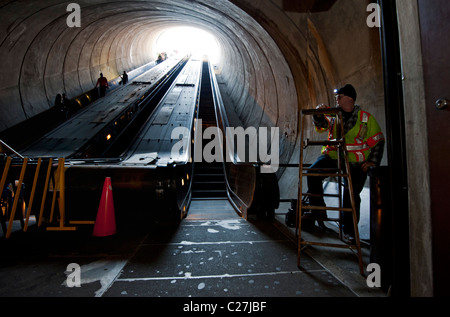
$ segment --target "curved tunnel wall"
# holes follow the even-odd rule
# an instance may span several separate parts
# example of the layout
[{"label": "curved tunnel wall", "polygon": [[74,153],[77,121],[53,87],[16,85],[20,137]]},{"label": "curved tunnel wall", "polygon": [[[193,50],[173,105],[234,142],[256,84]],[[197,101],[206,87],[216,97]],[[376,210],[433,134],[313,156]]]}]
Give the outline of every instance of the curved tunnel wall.
[{"label": "curved tunnel wall", "polygon": [[[81,28],[69,28],[66,22],[68,1],[49,0],[35,1],[6,1],[0,8],[0,55],[3,65],[4,80],[0,84],[0,131],[7,129],[52,107],[57,93],[65,92],[72,98],[93,88],[101,71],[108,79],[157,59],[152,47],[159,34],[168,27],[184,25],[202,28],[216,36],[222,47],[222,61],[216,68],[220,81],[244,127],[276,126],[280,128],[280,163],[298,162],[299,139],[299,109],[313,107],[319,102],[333,102],[332,89],[348,81],[356,84],[362,103],[384,123],[382,113],[384,108],[380,53],[377,30],[366,27],[366,2],[358,0],[338,1],[328,12],[306,13],[284,10],[283,1],[268,0],[264,1],[236,0],[231,1],[179,0],[115,1],[111,0],[77,1],[81,8]],[[298,174],[291,170],[280,178],[280,184],[288,193],[296,187]]]}]

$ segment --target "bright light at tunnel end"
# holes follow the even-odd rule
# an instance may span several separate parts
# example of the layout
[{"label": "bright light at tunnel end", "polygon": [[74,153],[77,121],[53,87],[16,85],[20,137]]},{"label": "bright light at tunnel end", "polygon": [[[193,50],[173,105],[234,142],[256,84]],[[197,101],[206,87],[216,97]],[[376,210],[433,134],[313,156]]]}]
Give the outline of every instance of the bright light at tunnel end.
[{"label": "bright light at tunnel end", "polygon": [[[168,57],[179,58],[190,55],[194,58],[203,58],[204,54],[208,56],[211,63],[216,64],[220,63],[221,51],[219,43],[215,37],[210,33],[199,28],[193,27],[183,26],[181,27],[174,27],[164,30],[158,37],[155,43],[154,52],[157,56],[161,53],[166,53]],[[75,3],[70,3],[67,7],[66,11],[69,12],[66,22],[69,28],[77,27],[81,27],[81,8],[79,4]]]},{"label": "bright light at tunnel end", "polygon": [[220,51],[220,46],[216,38],[210,33],[200,29],[192,27],[174,27],[162,32],[155,42],[155,50],[157,54],[164,52],[168,53],[168,57],[181,57],[187,55],[192,55],[193,58],[201,58],[206,54],[212,64],[219,64],[221,56]]}]

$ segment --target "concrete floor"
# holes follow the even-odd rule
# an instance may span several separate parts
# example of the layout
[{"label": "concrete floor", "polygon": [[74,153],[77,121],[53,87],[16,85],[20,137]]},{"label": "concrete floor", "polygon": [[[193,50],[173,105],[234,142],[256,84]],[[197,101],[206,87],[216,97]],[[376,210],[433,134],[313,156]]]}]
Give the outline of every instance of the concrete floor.
[{"label": "concrete floor", "polygon": [[[184,304],[184,299],[194,297],[223,298],[235,298],[258,297],[262,298],[329,297],[385,297],[384,291],[369,288],[360,273],[356,256],[349,250],[307,247],[302,254],[301,269],[297,268],[297,252],[295,230],[284,225],[284,204],[280,205],[275,222],[247,221],[237,216],[226,200],[211,201],[193,201],[187,218],[178,225],[163,223],[150,222],[138,215],[132,218],[134,222],[118,225],[117,235],[101,238],[92,237],[92,226],[85,226],[74,232],[47,232],[31,226],[28,232],[14,232],[10,239],[0,238],[0,297],[178,297]],[[70,263],[79,264],[81,271],[81,287],[68,287],[67,278],[70,273],[67,268]],[[309,233],[321,239],[336,238],[335,234],[318,231]],[[367,266],[368,248],[364,247],[363,252]]]},{"label": "concrete floor", "polygon": [[[366,271],[367,266],[370,262],[370,246],[368,242],[361,239],[363,266],[366,276],[361,276],[359,268],[358,259],[356,251],[345,249],[316,246],[308,246],[302,250],[300,266],[304,258],[309,257],[313,259],[343,284],[349,288],[355,296],[364,297],[386,297],[388,293],[379,288],[371,288],[367,286],[366,277],[370,273]],[[324,231],[316,227],[315,229],[302,231],[302,238],[309,241],[336,243],[340,243],[337,224],[326,222],[326,226],[332,230]],[[284,221],[285,217],[285,212],[290,208],[290,203],[280,203],[280,207],[276,212],[276,217],[275,226],[285,234],[297,243],[298,238],[295,228],[291,228],[285,225]],[[362,235],[367,235],[369,232],[363,232]]]}]

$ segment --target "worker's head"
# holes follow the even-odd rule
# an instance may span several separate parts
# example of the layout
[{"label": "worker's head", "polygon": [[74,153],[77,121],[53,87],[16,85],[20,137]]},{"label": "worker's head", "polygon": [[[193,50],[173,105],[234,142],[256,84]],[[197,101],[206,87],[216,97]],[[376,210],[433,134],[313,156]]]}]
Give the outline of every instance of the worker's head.
[{"label": "worker's head", "polygon": [[357,94],[355,88],[351,85],[349,84],[345,85],[345,86],[335,90],[336,104],[336,106],[341,108],[345,111],[352,111],[357,97]]},{"label": "worker's head", "polygon": [[100,73],[100,77],[103,77],[103,73]]}]

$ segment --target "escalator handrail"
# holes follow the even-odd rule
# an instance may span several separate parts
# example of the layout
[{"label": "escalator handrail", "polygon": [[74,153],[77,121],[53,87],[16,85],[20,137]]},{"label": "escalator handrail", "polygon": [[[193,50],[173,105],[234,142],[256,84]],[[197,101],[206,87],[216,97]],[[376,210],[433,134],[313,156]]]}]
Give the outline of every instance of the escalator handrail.
[{"label": "escalator handrail", "polygon": [[23,156],[3,141],[1,139],[0,141],[0,145],[1,145],[11,152],[19,157],[19,158],[24,159],[24,156]]},{"label": "escalator handrail", "polygon": [[[229,128],[229,122],[226,114],[224,110],[224,106],[223,101],[221,97],[217,80],[212,67],[208,61],[209,66],[210,79],[213,96],[214,108],[216,115],[216,122],[218,127],[224,132],[228,126]],[[233,156],[233,162],[226,161],[226,149],[225,150],[222,145],[222,161],[224,169],[225,178],[225,182],[227,189],[228,194],[230,195],[230,193],[242,204],[248,209],[252,203],[248,204],[243,201],[232,189],[229,182],[228,178],[227,171],[225,164],[230,164],[242,166],[246,166],[254,168],[259,168],[257,164],[236,161],[235,156]],[[252,198],[256,190],[256,185],[254,181],[252,191]],[[226,136],[223,132],[222,135],[226,142]],[[233,200],[230,198],[230,202],[234,204]],[[239,209],[236,205],[235,208]]]}]

